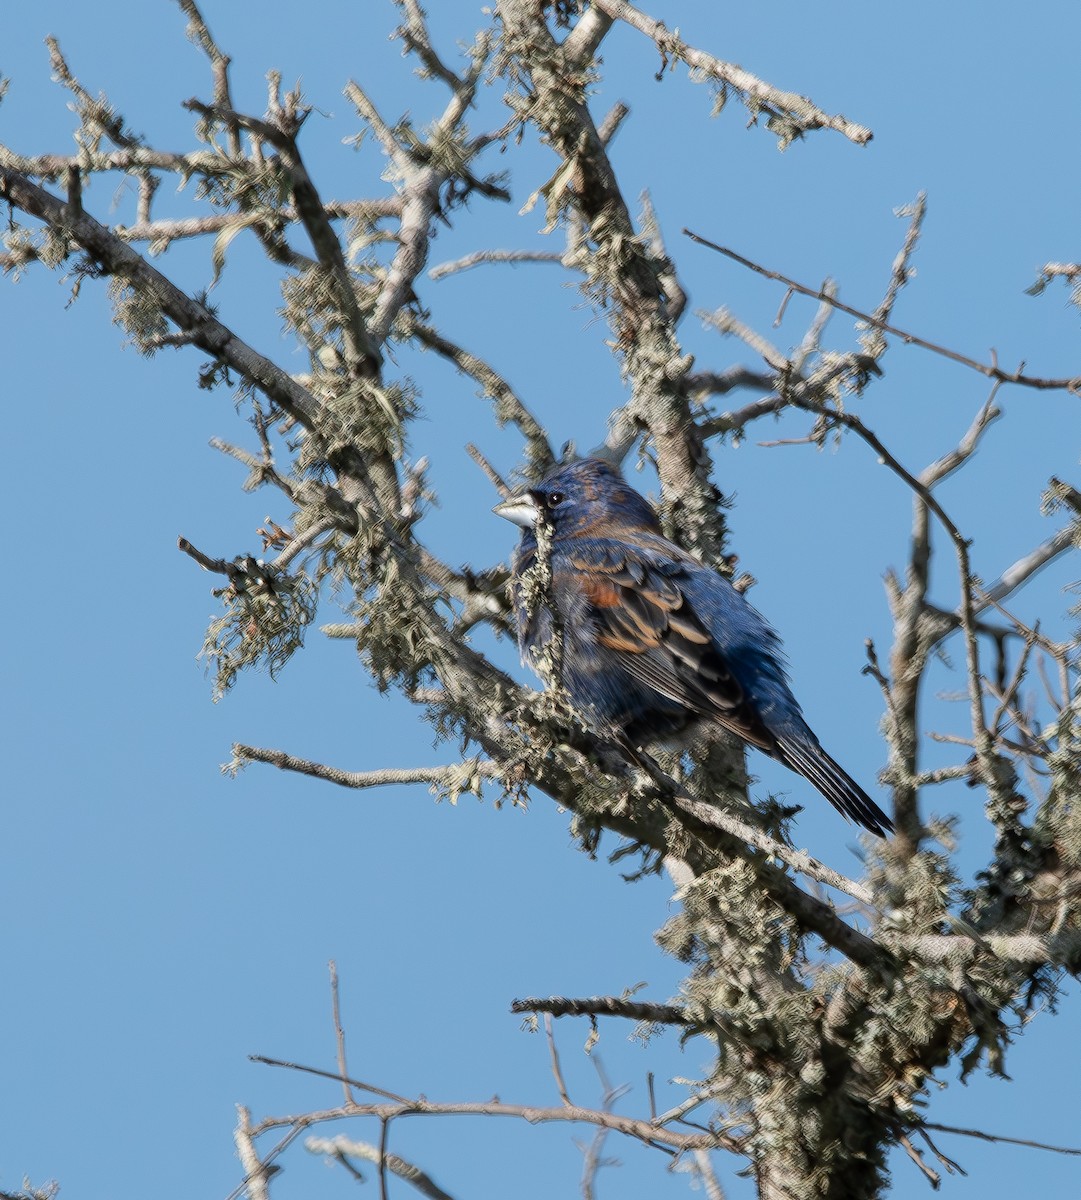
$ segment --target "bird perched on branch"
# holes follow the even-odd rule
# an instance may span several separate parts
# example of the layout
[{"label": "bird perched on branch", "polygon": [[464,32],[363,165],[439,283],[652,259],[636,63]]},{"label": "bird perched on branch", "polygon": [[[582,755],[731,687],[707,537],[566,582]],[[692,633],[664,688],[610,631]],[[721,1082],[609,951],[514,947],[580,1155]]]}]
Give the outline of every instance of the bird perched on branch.
[{"label": "bird perched on branch", "polygon": [[575,707],[599,733],[612,735],[634,748],[672,739],[710,720],[805,777],[844,815],[880,837],[893,830],[892,821],[824,749],[805,720],[787,681],[780,640],[768,623],[725,578],[700,563],[664,536],[654,510],[606,462],[591,457],[560,466],[540,483],[505,500],[493,510],[524,529],[514,564],[514,602],[522,660],[535,667],[534,656],[554,644],[562,683]]}]

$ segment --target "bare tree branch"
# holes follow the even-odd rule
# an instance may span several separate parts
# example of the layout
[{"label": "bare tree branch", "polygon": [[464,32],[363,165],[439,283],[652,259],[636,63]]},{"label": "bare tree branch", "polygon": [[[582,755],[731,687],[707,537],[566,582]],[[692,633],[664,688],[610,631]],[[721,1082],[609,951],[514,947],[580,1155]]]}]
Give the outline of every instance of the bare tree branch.
[{"label": "bare tree branch", "polygon": [[575,999],[560,997],[515,999],[511,1004],[510,1011],[514,1013],[542,1012],[551,1016],[588,1016],[607,1015],[624,1017],[632,1020],[662,1024],[689,1026],[697,1023],[678,1006],[639,1001],[609,996]]},{"label": "bare tree branch", "polygon": [[624,21],[652,39],[656,44],[662,60],[659,79],[670,60],[687,62],[688,66],[739,94],[753,113],[760,110],[770,115],[782,117],[792,125],[794,137],[818,128],[830,129],[841,133],[850,140],[861,145],[871,141],[872,131],[841,116],[826,114],[805,97],[775,88],[734,64],[724,62],[709,54],[691,47],[675,34],[669,32],[663,23],[648,16],[624,0],[594,0],[594,6],[611,19]]},{"label": "bare tree branch", "polygon": [[899,338],[907,344],[914,344],[972,369],[1000,383],[1012,383],[1040,390],[1066,390],[1076,393],[1081,387],[1081,375],[1065,378],[1044,378],[1027,374],[1020,370],[1008,372],[993,363],[985,364],[899,328],[844,303],[820,289],[808,287],[780,273],[764,267],[685,228],[682,232],[694,241],[731,259],[759,274],[782,283],[799,293],[833,305],[837,309]]},{"label": "bare tree branch", "polygon": [[236,743],[232,748],[233,760],[230,769],[242,768],[247,762],[262,762],[282,769],[301,773],[346,787],[360,789],[405,784],[424,783],[441,788],[462,790],[465,781],[498,778],[498,768],[494,762],[478,759],[441,767],[390,768],[366,771],[347,771],[299,758],[278,750],[259,748]]},{"label": "bare tree branch", "polygon": [[337,1135],[331,1138],[309,1137],[305,1142],[305,1148],[312,1153],[326,1156],[348,1165],[348,1158],[355,1158],[376,1164],[385,1161],[387,1171],[408,1183],[429,1200],[455,1200],[452,1196],[434,1182],[428,1174],[414,1164],[395,1154],[387,1154],[382,1160],[380,1148],[365,1142],[359,1142],[342,1135]]},{"label": "bare tree branch", "polygon": [[191,335],[191,342],[253,382],[275,405],[307,428],[314,428],[318,407],[313,397],[282,370],[238,338],[204,304],[189,297],[104,226],[85,213],[71,214],[61,201],[5,165],[0,165],[0,196],[31,215],[67,231],[70,237],[110,274],[117,276],[159,305],[163,314],[183,331]]},{"label": "bare tree branch", "polygon": [[474,268],[479,265],[494,264],[541,263],[560,265],[567,265],[564,261],[564,255],[558,252],[521,250],[480,250],[458,259],[437,265],[429,270],[428,275],[433,280],[439,280]]},{"label": "bare tree branch", "polygon": [[460,370],[474,379],[495,402],[497,421],[501,427],[509,421],[515,425],[526,439],[528,456],[536,471],[541,474],[554,464],[556,457],[549,443],[544,429],[511,386],[488,364],[448,339],[431,326],[417,319],[409,318],[407,322],[409,331],[423,345],[449,360]]},{"label": "bare tree branch", "polygon": [[[552,1071],[555,1080],[558,1093],[564,1104],[571,1107],[571,1103],[563,1075],[553,1030],[551,1015],[546,1013],[544,1021],[545,1036],[549,1049]],[[513,1005],[511,1011],[515,1011]]]},{"label": "bare tree branch", "polygon": [[256,1131],[252,1128],[249,1109],[241,1105],[237,1105],[238,1123],[234,1137],[238,1155],[245,1174],[243,1185],[250,1200],[269,1200],[268,1180],[274,1169],[261,1160],[255,1146]]},{"label": "bare tree branch", "polygon": [[1081,1148],[1063,1147],[1038,1141],[988,1133],[984,1131],[942,1124],[934,1122],[927,1122],[921,1127],[939,1132],[945,1132],[991,1142],[1022,1146],[1070,1156],[1081,1156]]},{"label": "bare tree branch", "polygon": [[971,426],[958,447],[926,468],[920,475],[920,480],[927,488],[932,488],[947,478],[968,460],[976,450],[983,435],[989,426],[1003,414],[993,403],[1000,384],[996,383],[987,401],[977,414]]},{"label": "bare tree branch", "polygon": [[[385,1121],[413,1115],[438,1116],[475,1115],[512,1117],[532,1124],[557,1123],[586,1124],[608,1129],[649,1145],[681,1150],[724,1148],[740,1152],[740,1144],[723,1133],[688,1134],[656,1126],[650,1121],[573,1105],[550,1107],[510,1104],[501,1101],[442,1103],[420,1097],[398,1103],[353,1104],[333,1109],[319,1110],[294,1117],[266,1118],[251,1130],[253,1136],[284,1126],[308,1127],[349,1117],[370,1116]],[[311,1069],[257,1056],[254,1061],[303,1070]]]}]

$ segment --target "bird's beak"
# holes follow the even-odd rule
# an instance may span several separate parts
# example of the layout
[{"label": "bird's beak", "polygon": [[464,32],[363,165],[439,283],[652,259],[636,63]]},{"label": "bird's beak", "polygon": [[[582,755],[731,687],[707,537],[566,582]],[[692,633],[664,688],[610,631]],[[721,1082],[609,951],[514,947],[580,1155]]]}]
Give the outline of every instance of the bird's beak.
[{"label": "bird's beak", "polygon": [[532,528],[536,523],[538,516],[538,508],[531,495],[527,492],[513,495],[495,506],[492,511],[502,517],[523,528]]}]

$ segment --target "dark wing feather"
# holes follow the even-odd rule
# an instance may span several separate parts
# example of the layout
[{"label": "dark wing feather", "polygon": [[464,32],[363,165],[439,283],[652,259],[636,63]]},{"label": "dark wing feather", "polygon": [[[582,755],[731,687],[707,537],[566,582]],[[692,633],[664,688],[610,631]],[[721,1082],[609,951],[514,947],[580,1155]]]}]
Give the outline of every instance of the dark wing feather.
[{"label": "dark wing feather", "polygon": [[777,741],[760,719],[681,587],[678,574],[669,568],[663,573],[622,546],[617,553],[610,544],[599,554],[593,546],[573,549],[567,553],[567,568],[574,572],[589,603],[597,644],[619,654],[621,667],[635,679],[701,717],[712,719],[744,740],[772,754]]},{"label": "dark wing feather", "polygon": [[893,822],[847,773],[817,742],[809,743],[780,737],[775,751],[776,757],[785,765],[803,776],[846,817],[879,836],[884,837],[894,829]]}]

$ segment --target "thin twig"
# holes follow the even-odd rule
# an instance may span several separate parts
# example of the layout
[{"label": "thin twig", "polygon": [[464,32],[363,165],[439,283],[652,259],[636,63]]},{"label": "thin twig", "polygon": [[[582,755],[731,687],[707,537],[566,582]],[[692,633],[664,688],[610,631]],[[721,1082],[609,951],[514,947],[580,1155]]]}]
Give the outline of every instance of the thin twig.
[{"label": "thin twig", "polygon": [[[302,1072],[337,1081],[403,1105],[411,1103],[408,1099],[394,1093],[351,1077],[343,1077],[340,1072],[333,1072],[296,1063],[260,1055],[249,1055],[249,1061],[266,1065]],[[356,1101],[349,1101],[350,1105],[355,1105]]]},{"label": "thin twig", "polygon": [[876,320],[874,316],[844,303],[820,289],[808,287],[780,273],[767,268],[684,227],[682,232],[694,241],[727,257],[764,277],[777,281],[802,294],[831,304],[839,310],[895,336],[909,344],[913,344],[966,366],[992,379],[1005,383],[1012,383],[1041,390],[1067,390],[1075,393],[1081,390],[1081,375],[1065,378],[1043,378],[1029,375],[1020,370],[1009,373],[993,363],[988,365],[920,337],[883,321]]},{"label": "thin twig", "polygon": [[440,280],[455,274],[470,270],[480,265],[497,264],[540,263],[558,265],[566,265],[563,253],[551,251],[510,250],[492,250],[476,251],[457,259],[442,263],[429,269],[428,275],[431,280]]},{"label": "thin twig", "polygon": [[238,743],[232,746],[233,761],[242,765],[246,762],[259,762],[325,780],[344,787],[360,789],[393,785],[424,783],[431,785],[452,786],[471,774],[482,778],[498,778],[498,767],[493,761],[479,759],[446,766],[378,769],[369,771],[348,771],[300,758],[279,750],[254,747]]},{"label": "thin twig", "polygon": [[799,347],[792,357],[791,366],[793,373],[800,374],[809,358],[819,351],[823,333],[834,310],[831,301],[836,295],[836,285],[828,279],[823,285],[823,291],[830,299],[821,301]]},{"label": "thin twig", "polygon": [[653,1116],[654,1124],[663,1125],[676,1121],[682,1121],[687,1114],[704,1103],[714,1098],[719,1090],[715,1087],[710,1087],[689,1097],[672,1108],[661,1114]]},{"label": "thin twig", "polygon": [[526,439],[530,458],[538,470],[544,471],[554,463],[555,457],[543,427],[509,383],[486,362],[448,339],[432,326],[409,315],[405,322],[409,332],[427,347],[454,364],[458,369],[476,381],[493,402],[497,422],[501,428],[508,422],[513,423]]},{"label": "thin twig", "polygon": [[727,810],[722,810],[716,805],[696,799],[681,789],[677,789],[672,802],[681,811],[708,826],[724,831],[755,847],[770,857],[786,864],[790,869],[842,892],[868,906],[874,906],[873,894],[866,886],[840,873],[804,851],[786,845]]},{"label": "thin twig", "polygon": [[842,115],[831,115],[818,108],[810,99],[795,93],[781,91],[732,63],[725,62],[684,42],[677,34],[669,31],[665,25],[624,0],[593,0],[593,6],[613,20],[624,21],[653,40],[662,56],[661,74],[670,61],[682,61],[695,71],[738,93],[768,113],[776,113],[790,120],[799,132],[822,128],[837,131],[856,144],[862,145],[870,141],[873,135],[871,130],[848,120]]},{"label": "thin twig", "polygon": [[945,1155],[931,1138],[925,1127],[920,1127],[918,1131],[925,1142],[937,1159],[946,1169],[951,1174],[956,1173],[966,1177],[968,1172],[957,1162]]},{"label": "thin twig", "polygon": [[[613,1164],[614,1160],[602,1158],[602,1153],[609,1131],[602,1127],[597,1130],[583,1154],[583,1164],[581,1189],[583,1200],[594,1200],[596,1178],[601,1167]],[[593,1055],[592,1060],[602,1087],[601,1112],[611,1112],[616,1102],[628,1091],[628,1087],[613,1087],[605,1071],[599,1055]]]},{"label": "thin twig", "polygon": [[[305,1142],[305,1147],[309,1152],[332,1157],[354,1172],[357,1178],[360,1173],[347,1161],[350,1156],[363,1159],[377,1165],[381,1159],[379,1147],[363,1142],[359,1142],[341,1135],[330,1138],[309,1137]],[[414,1164],[393,1153],[387,1153],[384,1159],[388,1171],[407,1182],[429,1200],[453,1200],[452,1196],[434,1182],[430,1176]]]},{"label": "thin twig", "polygon": [[381,1121],[378,1171],[379,1169],[380,1191],[381,1200],[389,1200],[388,1185],[387,1154],[387,1145],[389,1136],[390,1118],[385,1116]]},{"label": "thin twig", "polygon": [[550,1013],[544,1013],[544,1024],[546,1037],[550,1055],[552,1071],[555,1079],[558,1092],[565,1105],[571,1106],[571,1102],[562,1072],[558,1051],[554,1037],[552,1017]]},{"label": "thin twig", "polygon": [[1004,1135],[992,1134],[980,1130],[953,1126],[932,1122],[924,1122],[921,1127],[939,1132],[950,1133],[996,1143],[1016,1145],[1069,1156],[1081,1156],[1081,1148],[1068,1147]]},{"label": "thin twig", "polygon": [[[174,219],[142,220],[128,226],[120,225],[114,226],[114,232],[126,242],[150,242],[156,247],[164,247],[174,241],[220,233],[238,224],[257,224],[260,218],[257,213],[246,214],[241,220],[236,213],[218,213],[197,217]],[[372,222],[401,216],[401,198],[393,197],[379,200],[346,202],[326,201],[323,207],[328,219],[350,218]],[[272,216],[295,224],[301,219],[295,205],[287,204],[274,208]],[[268,211],[266,220],[272,215]]]},{"label": "thin twig", "polygon": [[928,1180],[933,1189],[937,1190],[941,1183],[941,1177],[926,1162],[922,1154],[912,1143],[909,1137],[903,1133],[898,1135],[898,1140],[908,1154],[910,1158]]},{"label": "thin twig", "polygon": [[[188,19],[188,37],[198,44],[210,61],[214,80],[214,95],[216,104],[231,108],[232,104],[230,92],[228,73],[231,58],[222,52],[212,35],[196,3],[192,0],[176,0]],[[231,148],[235,154],[238,148],[235,144]]]},{"label": "thin twig", "polygon": [[340,1013],[339,980],[336,961],[332,958],[328,963],[330,980],[332,1007],[332,1016],[336,1037],[338,1070],[341,1077],[345,1102],[350,1105],[355,1102],[350,1086],[346,1058],[345,1036]]},{"label": "thin twig", "polygon": [[[896,215],[911,217],[902,247],[893,262],[889,281],[885,295],[876,308],[873,317],[877,324],[888,320],[899,295],[914,273],[908,266],[918,244],[927,207],[926,193],[921,191],[913,204],[898,211]],[[864,348],[876,358],[880,356],[881,348],[865,340]]]},{"label": "thin twig", "polygon": [[924,469],[920,476],[921,482],[928,487],[936,486],[948,477],[968,460],[976,450],[982,436],[990,425],[1001,416],[1001,411],[994,403],[1001,381],[996,381],[987,400],[977,414],[971,426],[956,448]]},{"label": "thin twig", "polygon": [[[391,1103],[357,1104],[280,1118],[266,1118],[251,1130],[253,1137],[272,1129],[284,1126],[307,1127],[348,1117],[370,1116],[380,1120],[391,1120],[410,1115],[445,1116],[498,1116],[520,1119],[532,1124],[556,1122],[602,1126],[655,1147],[685,1152],[697,1148],[724,1149],[742,1152],[740,1143],[721,1132],[689,1133],[654,1126],[650,1121],[581,1107],[577,1105],[552,1107],[508,1104],[501,1101],[438,1103],[423,1097],[413,1099],[397,1098]],[[339,1078],[335,1073],[261,1056],[251,1056],[252,1061],[306,1072],[335,1080]],[[390,1095],[352,1079],[352,1085],[383,1095]]]},{"label": "thin twig", "polygon": [[510,495],[512,489],[505,481],[475,444],[469,442],[465,447],[468,454],[481,469],[497,491],[502,499]]},{"label": "thin twig", "polygon": [[722,307],[711,313],[702,311],[699,315],[703,322],[723,335],[731,335],[737,337],[762,358],[778,376],[785,376],[791,367],[787,356],[764,336],[741,321],[727,308]]},{"label": "thin twig", "polygon": [[407,50],[416,53],[421,60],[428,75],[441,79],[452,90],[462,87],[462,79],[443,63],[443,62],[432,46],[425,13],[417,0],[395,0],[405,17],[404,24],[397,32]]},{"label": "thin twig", "polygon": [[1077,536],[1076,528],[1066,526],[1004,571],[994,584],[980,589],[978,602],[981,609],[990,605],[997,606],[1014,591],[1041,569],[1065,551],[1073,547]]}]

